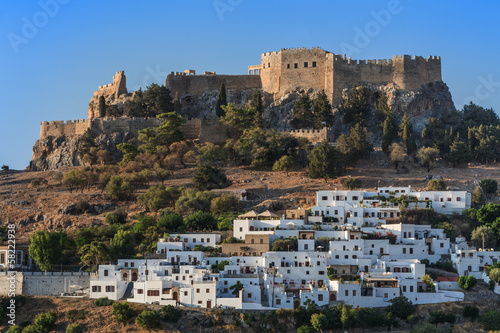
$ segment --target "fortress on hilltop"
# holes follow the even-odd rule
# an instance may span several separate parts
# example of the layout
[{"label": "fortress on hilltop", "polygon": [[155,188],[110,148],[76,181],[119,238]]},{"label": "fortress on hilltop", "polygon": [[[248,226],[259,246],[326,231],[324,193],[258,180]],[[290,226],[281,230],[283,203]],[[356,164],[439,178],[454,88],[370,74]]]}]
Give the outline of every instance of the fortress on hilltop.
[{"label": "fortress on hilltop", "polygon": [[[370,83],[379,85],[393,83],[399,89],[403,91],[415,90],[425,84],[441,80],[441,57],[430,56],[426,59],[419,56],[394,56],[390,59],[368,60],[355,60],[317,48],[282,49],[278,51],[262,53],[260,64],[248,66],[248,73],[243,75],[219,75],[212,71],[197,75],[195,70],[190,69],[182,72],[173,72],[166,77],[166,87],[170,89],[172,97],[177,95],[188,104],[195,97],[208,92],[216,94],[222,84],[237,97],[259,89],[276,99],[290,92],[301,89],[323,89],[333,104],[339,104],[342,100],[342,91],[356,84]],[[107,134],[122,131],[136,132],[147,127],[157,127],[160,122],[157,118],[99,117],[99,97],[104,96],[107,105],[122,107],[126,101],[132,99],[134,94],[127,92],[125,71],[118,71],[113,77],[113,82],[98,87],[88,104],[88,118],[72,121],[45,121],[41,123],[40,139],[61,136],[73,136],[82,135],[89,127],[96,134]],[[216,143],[223,143],[226,139],[226,128],[215,119],[204,119],[197,118],[188,120],[182,129],[187,139],[196,139]],[[289,132],[295,136],[305,136],[313,141],[334,140],[327,130],[302,130]],[[206,100],[196,108],[214,108]]]},{"label": "fortress on hilltop", "polygon": [[353,60],[343,55],[335,54],[317,47],[312,49],[303,48],[281,49],[281,51],[268,52],[261,55],[261,64],[248,66],[248,75],[218,75],[213,72],[206,72],[202,75],[196,75],[196,71],[173,72],[167,76],[166,85],[174,94],[178,92],[180,96],[187,94],[199,94],[205,91],[219,89],[221,83],[225,83],[226,89],[261,89],[265,92],[272,94],[275,99],[291,91],[299,89],[324,89],[332,102],[338,104],[342,99],[342,90],[355,84],[367,83],[380,84],[395,83],[400,90],[407,91],[418,89],[421,85],[441,80],[441,58],[437,56],[430,56],[426,59],[420,56],[398,55],[389,59],[367,60]]}]

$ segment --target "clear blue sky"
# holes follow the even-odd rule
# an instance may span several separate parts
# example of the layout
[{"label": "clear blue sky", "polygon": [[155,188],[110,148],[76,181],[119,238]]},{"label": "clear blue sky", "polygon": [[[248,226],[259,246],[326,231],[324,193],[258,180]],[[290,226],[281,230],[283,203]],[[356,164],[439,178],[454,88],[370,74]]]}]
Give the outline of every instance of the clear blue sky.
[{"label": "clear blue sky", "polygon": [[465,100],[475,99],[480,105],[500,111],[500,69],[499,63],[500,2],[496,1],[352,1],[329,1],[196,0],[104,1],[49,0],[33,1],[3,0],[0,4],[0,85],[1,112],[0,131],[0,163],[21,170],[29,164],[33,145],[38,138],[40,122],[44,120],[68,120],[86,118],[88,100],[99,85],[110,83],[116,70],[125,70],[129,92],[153,82],[163,83],[167,73],[187,69],[214,70],[218,73],[245,74],[248,65],[259,64],[261,53],[288,47],[307,47],[318,46],[335,53],[350,53],[353,59],[376,59],[391,58],[394,54],[437,55],[442,56],[442,77],[451,90],[456,107],[460,109]]}]

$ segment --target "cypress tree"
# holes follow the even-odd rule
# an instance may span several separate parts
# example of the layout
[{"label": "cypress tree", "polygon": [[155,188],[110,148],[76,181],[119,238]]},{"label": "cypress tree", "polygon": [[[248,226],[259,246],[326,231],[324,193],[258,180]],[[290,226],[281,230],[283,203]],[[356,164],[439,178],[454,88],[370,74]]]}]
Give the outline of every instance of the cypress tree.
[{"label": "cypress tree", "polygon": [[334,118],[332,111],[332,107],[330,103],[324,90],[323,90],[318,93],[316,98],[313,103],[314,128],[320,129],[326,126],[332,126]]},{"label": "cypress tree", "polygon": [[104,96],[101,95],[99,98],[99,106],[98,104],[99,112],[99,117],[105,117],[106,115],[106,102]]},{"label": "cypress tree", "polygon": [[408,155],[416,151],[416,144],[413,135],[413,127],[408,116],[405,114],[402,119],[400,127],[399,135],[403,141],[403,145],[406,149]]},{"label": "cypress tree", "polygon": [[312,128],[314,123],[314,118],[312,110],[312,103],[307,93],[303,93],[295,103],[293,113],[293,118],[290,123],[292,127],[297,128]]},{"label": "cypress tree", "polygon": [[255,125],[260,128],[262,128],[263,116],[263,108],[262,97],[260,89],[259,89],[254,92],[254,93],[250,102],[250,107],[254,108],[256,112],[255,119]]},{"label": "cypress tree", "polygon": [[222,107],[227,105],[226,90],[224,83],[222,83],[220,88],[216,106],[216,115],[220,118],[224,116],[225,114],[225,112]]}]

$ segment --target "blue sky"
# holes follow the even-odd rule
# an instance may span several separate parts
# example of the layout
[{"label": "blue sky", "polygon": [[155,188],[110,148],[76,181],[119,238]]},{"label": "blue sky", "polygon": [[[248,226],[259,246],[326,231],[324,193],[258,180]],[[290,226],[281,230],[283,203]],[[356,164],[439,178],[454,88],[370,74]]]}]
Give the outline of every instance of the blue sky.
[{"label": "blue sky", "polygon": [[259,64],[261,53],[289,47],[307,47],[318,46],[335,53],[349,53],[353,59],[382,59],[401,54],[420,55],[438,55],[442,57],[442,78],[450,87],[456,107],[461,108],[465,101],[473,99],[482,106],[500,111],[499,20],[500,2],[387,0],[381,1],[330,1],[193,0],[107,1],[48,0],[34,1],[4,0],[0,3],[0,94],[2,118],[0,122],[0,163],[21,170],[29,164],[33,145],[38,138],[40,122],[44,120],[69,120],[86,118],[88,100],[99,85],[111,83],[115,71],[125,70],[129,91],[154,82],[163,84],[167,73],[191,68],[201,72],[207,70],[230,74],[245,74],[249,65]]}]

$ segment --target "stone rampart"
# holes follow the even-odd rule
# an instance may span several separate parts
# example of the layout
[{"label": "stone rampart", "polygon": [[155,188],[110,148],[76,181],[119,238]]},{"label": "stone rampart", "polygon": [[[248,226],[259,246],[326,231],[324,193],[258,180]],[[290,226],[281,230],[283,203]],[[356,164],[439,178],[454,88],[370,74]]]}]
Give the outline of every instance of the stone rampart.
[{"label": "stone rampart", "polygon": [[335,142],[334,132],[331,127],[324,127],[321,129],[297,129],[284,132],[287,133],[294,137],[299,138],[305,138],[309,140],[313,145],[324,141],[331,142]]},{"label": "stone rampart", "polygon": [[178,93],[180,97],[186,94],[201,94],[207,91],[219,90],[222,83],[224,83],[226,89],[244,90],[261,89],[261,81],[259,75],[186,75],[183,73],[170,73],[166,79],[166,87],[170,89],[172,97]]}]

